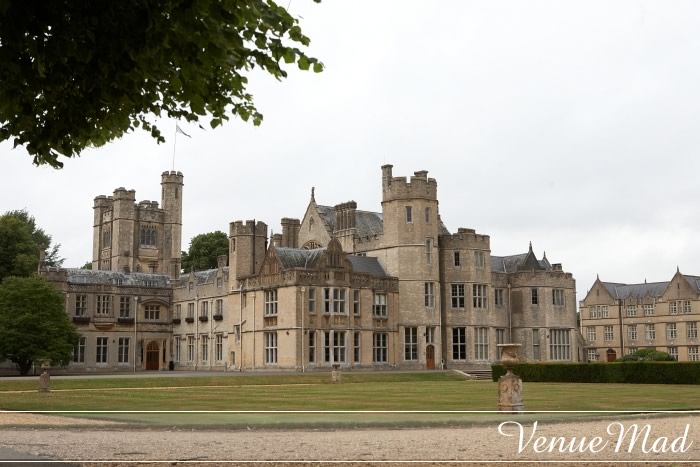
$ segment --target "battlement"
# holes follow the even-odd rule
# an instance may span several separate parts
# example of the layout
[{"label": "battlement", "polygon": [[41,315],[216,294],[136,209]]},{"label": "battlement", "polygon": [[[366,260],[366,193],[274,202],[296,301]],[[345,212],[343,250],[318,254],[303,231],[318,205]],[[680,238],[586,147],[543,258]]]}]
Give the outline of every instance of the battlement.
[{"label": "battlement", "polygon": [[383,201],[387,201],[399,199],[411,199],[420,198],[433,200],[437,200],[437,183],[435,179],[428,177],[428,171],[424,170],[416,171],[410,178],[410,183],[406,177],[394,177],[392,173],[393,166],[389,165],[384,165],[382,169]]},{"label": "battlement", "polygon": [[162,174],[162,184],[169,183],[183,184],[184,177],[182,172],[176,171],[164,171]]},{"label": "battlement", "polygon": [[253,220],[247,220],[244,225],[244,221],[235,221],[230,223],[230,237],[241,236],[251,236],[253,235],[267,238],[267,225],[261,221],[256,222]]},{"label": "battlement", "polygon": [[111,209],[113,205],[113,197],[111,196],[99,195],[94,198],[94,208],[106,208]]},{"label": "battlement", "polygon": [[462,249],[467,248],[490,249],[490,235],[477,234],[474,229],[464,228],[458,228],[457,233],[439,236],[439,241],[442,248],[448,248]]},{"label": "battlement", "polygon": [[282,217],[281,222],[282,226],[289,225],[300,225],[300,223],[301,223],[299,219],[291,218],[285,218],[287,217],[283,218]]},{"label": "battlement", "polygon": [[135,190],[131,189],[132,190],[127,190],[123,186],[115,189],[113,193],[113,197],[114,201],[129,201],[136,202],[136,197]]},{"label": "battlement", "polygon": [[159,203],[156,201],[143,200],[143,201],[138,202],[138,206],[140,209],[144,209],[155,210],[159,209]]}]

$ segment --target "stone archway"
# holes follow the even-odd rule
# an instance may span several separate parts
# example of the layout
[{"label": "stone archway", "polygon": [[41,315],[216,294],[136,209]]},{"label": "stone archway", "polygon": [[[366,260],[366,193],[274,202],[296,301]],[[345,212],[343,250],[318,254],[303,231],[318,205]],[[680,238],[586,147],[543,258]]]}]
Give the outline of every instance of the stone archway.
[{"label": "stone archway", "polygon": [[160,352],[159,345],[157,341],[151,341],[148,345],[146,351],[146,370],[159,370]]}]

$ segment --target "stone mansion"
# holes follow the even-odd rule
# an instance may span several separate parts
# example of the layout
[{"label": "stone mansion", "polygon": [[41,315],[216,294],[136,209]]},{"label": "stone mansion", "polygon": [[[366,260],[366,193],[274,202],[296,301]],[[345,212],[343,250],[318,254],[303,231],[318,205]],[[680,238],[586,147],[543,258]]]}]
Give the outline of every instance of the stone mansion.
[{"label": "stone mansion", "polygon": [[409,178],[393,176],[391,164],[381,168],[381,212],[359,210],[353,200],[332,206],[317,204],[313,190],[302,219],[282,218],[282,233],[270,236],[264,222],[236,221],[229,224],[229,256],[218,257],[218,268],[181,274],[181,248],[183,176],[179,171],[162,173],[162,202],[136,200],[134,191],[118,187],[111,196],[98,196],[94,202],[92,270],[42,268],[42,274],[64,293],[66,311],[77,326],[82,338],[66,371],[75,372],[181,369],[210,370],[313,370],[333,367],[427,369],[444,367],[467,369],[485,366],[499,359],[497,343],[520,342],[522,356],[531,361],[576,361],[585,359],[583,342],[577,327],[574,277],[545,257],[536,258],[531,246],[526,253],[508,256],[492,256],[489,237],[464,227],[450,233],[440,219],[436,180],[421,170]]}]

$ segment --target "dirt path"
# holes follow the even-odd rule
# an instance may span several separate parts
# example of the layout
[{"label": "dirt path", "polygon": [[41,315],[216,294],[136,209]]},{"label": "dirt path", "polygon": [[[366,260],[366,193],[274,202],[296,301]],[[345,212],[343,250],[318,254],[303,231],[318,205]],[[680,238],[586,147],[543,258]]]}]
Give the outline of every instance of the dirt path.
[{"label": "dirt path", "polygon": [[[39,415],[0,414],[0,445],[15,450],[53,459],[79,462],[144,460],[155,461],[278,461],[282,464],[286,461],[422,461],[429,465],[433,461],[477,462],[482,461],[597,461],[652,461],[654,466],[673,461],[676,466],[685,461],[700,461],[700,416],[648,417],[602,420],[571,423],[539,423],[533,440],[518,454],[518,426],[503,427],[503,432],[514,436],[501,435],[497,424],[467,428],[340,430],[325,431],[303,430],[280,431],[262,430],[238,431],[186,431],[157,429],[135,430],[99,421],[85,420],[84,428],[60,428],[63,418]],[[674,447],[685,448],[685,452],[643,452],[641,437],[628,453],[629,435],[619,452],[615,452],[619,429],[616,425],[612,425],[613,434],[608,434],[606,429],[618,420],[628,429],[636,423],[641,428],[648,423],[651,431],[645,448],[650,449],[654,441],[663,436],[668,438],[666,446],[670,447],[672,441],[688,432],[683,444],[680,439]],[[562,436],[569,440],[599,436],[608,444],[598,452],[534,452],[533,446],[538,436],[552,437]],[[525,444],[532,433],[532,425],[523,427]],[[9,417],[22,417],[24,428],[9,428],[18,424]],[[36,429],[37,424],[54,427]],[[663,439],[659,439],[656,447],[661,447]]]}]

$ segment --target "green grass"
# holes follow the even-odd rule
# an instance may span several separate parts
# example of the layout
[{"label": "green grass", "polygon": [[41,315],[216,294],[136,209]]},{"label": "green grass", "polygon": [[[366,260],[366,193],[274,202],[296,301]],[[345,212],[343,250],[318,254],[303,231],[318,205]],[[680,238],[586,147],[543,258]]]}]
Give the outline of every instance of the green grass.
[{"label": "green grass", "polygon": [[[283,410],[395,410],[412,411],[431,410],[450,411],[473,410],[495,410],[497,402],[497,384],[489,381],[466,381],[451,373],[401,373],[343,374],[343,384],[330,384],[330,374],[212,377],[53,380],[51,394],[36,393],[37,381],[0,381],[0,408],[8,410],[153,410],[172,411],[193,410],[208,411],[237,410],[260,411]],[[524,383],[525,408],[532,411],[555,410],[629,410],[641,412],[653,410],[683,410],[700,409],[700,387],[695,385],[653,385]],[[177,414],[93,414],[88,416],[126,421],[138,424],[227,426],[237,428],[249,426],[281,427],[300,426],[404,426],[482,423],[502,419],[502,415],[488,414]],[[567,419],[581,415],[540,415],[536,419]]]}]

